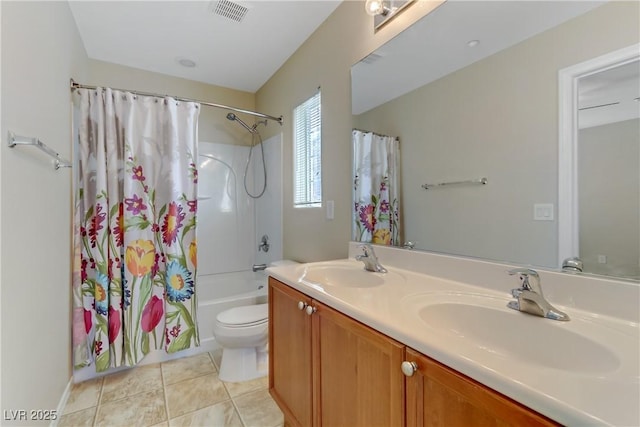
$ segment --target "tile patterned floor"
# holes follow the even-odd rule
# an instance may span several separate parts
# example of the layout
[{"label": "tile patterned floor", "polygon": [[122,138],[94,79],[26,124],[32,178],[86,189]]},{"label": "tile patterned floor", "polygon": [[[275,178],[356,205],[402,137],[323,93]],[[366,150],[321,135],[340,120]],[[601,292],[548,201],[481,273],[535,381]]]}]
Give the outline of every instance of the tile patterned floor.
[{"label": "tile patterned floor", "polygon": [[74,385],[58,426],[147,426],[162,427],[185,426],[275,427],[283,426],[283,415],[268,393],[268,378],[264,377],[256,380],[238,383],[223,382],[217,377],[221,351],[174,360],[159,364],[143,366]]}]

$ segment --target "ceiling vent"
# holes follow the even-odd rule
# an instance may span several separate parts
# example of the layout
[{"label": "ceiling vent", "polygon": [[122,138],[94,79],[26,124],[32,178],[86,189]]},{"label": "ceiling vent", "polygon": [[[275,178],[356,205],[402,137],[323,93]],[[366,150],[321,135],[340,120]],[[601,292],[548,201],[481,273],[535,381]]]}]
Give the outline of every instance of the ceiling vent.
[{"label": "ceiling vent", "polygon": [[246,7],[237,3],[227,0],[219,0],[211,3],[211,9],[214,14],[230,19],[236,22],[241,22],[245,16],[249,9]]},{"label": "ceiling vent", "polygon": [[383,56],[379,54],[375,53],[372,53],[370,54],[361,60],[362,63],[368,64],[372,64],[376,62],[382,58]]}]

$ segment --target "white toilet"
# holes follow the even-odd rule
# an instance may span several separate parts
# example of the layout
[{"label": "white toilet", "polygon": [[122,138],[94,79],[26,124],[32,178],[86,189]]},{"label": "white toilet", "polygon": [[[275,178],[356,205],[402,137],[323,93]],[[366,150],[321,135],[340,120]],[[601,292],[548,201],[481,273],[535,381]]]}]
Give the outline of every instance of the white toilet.
[{"label": "white toilet", "polygon": [[[227,382],[237,382],[250,380],[267,375],[268,371],[268,303],[235,307],[217,314],[213,329],[213,333],[216,341],[223,349],[219,375],[220,379]],[[278,266],[296,264],[293,260],[274,261],[270,266]]]},{"label": "white toilet", "polygon": [[213,331],[216,340],[223,349],[219,378],[224,381],[231,382],[237,382],[250,380],[266,375],[268,367],[267,352],[268,330],[268,303],[236,307],[223,311],[217,315]]}]

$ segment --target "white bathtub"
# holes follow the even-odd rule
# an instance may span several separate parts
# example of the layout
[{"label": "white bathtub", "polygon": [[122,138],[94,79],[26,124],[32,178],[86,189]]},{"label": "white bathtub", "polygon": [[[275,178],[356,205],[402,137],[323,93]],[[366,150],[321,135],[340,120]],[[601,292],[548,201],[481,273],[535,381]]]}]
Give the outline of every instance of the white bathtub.
[{"label": "white bathtub", "polygon": [[198,300],[198,310],[197,315],[201,347],[207,351],[217,348],[213,334],[213,326],[218,313],[233,307],[263,303],[267,303],[267,275],[263,272],[242,271],[238,272],[199,276],[196,283],[196,293]]}]

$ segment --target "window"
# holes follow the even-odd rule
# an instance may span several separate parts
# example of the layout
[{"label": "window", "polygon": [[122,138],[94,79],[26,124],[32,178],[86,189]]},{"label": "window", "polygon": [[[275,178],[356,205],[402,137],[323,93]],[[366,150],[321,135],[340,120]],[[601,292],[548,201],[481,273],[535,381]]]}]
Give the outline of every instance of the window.
[{"label": "window", "polygon": [[322,195],[321,170],[321,100],[320,89],[314,96],[295,108],[293,113],[294,141],[294,207],[321,207]]}]

